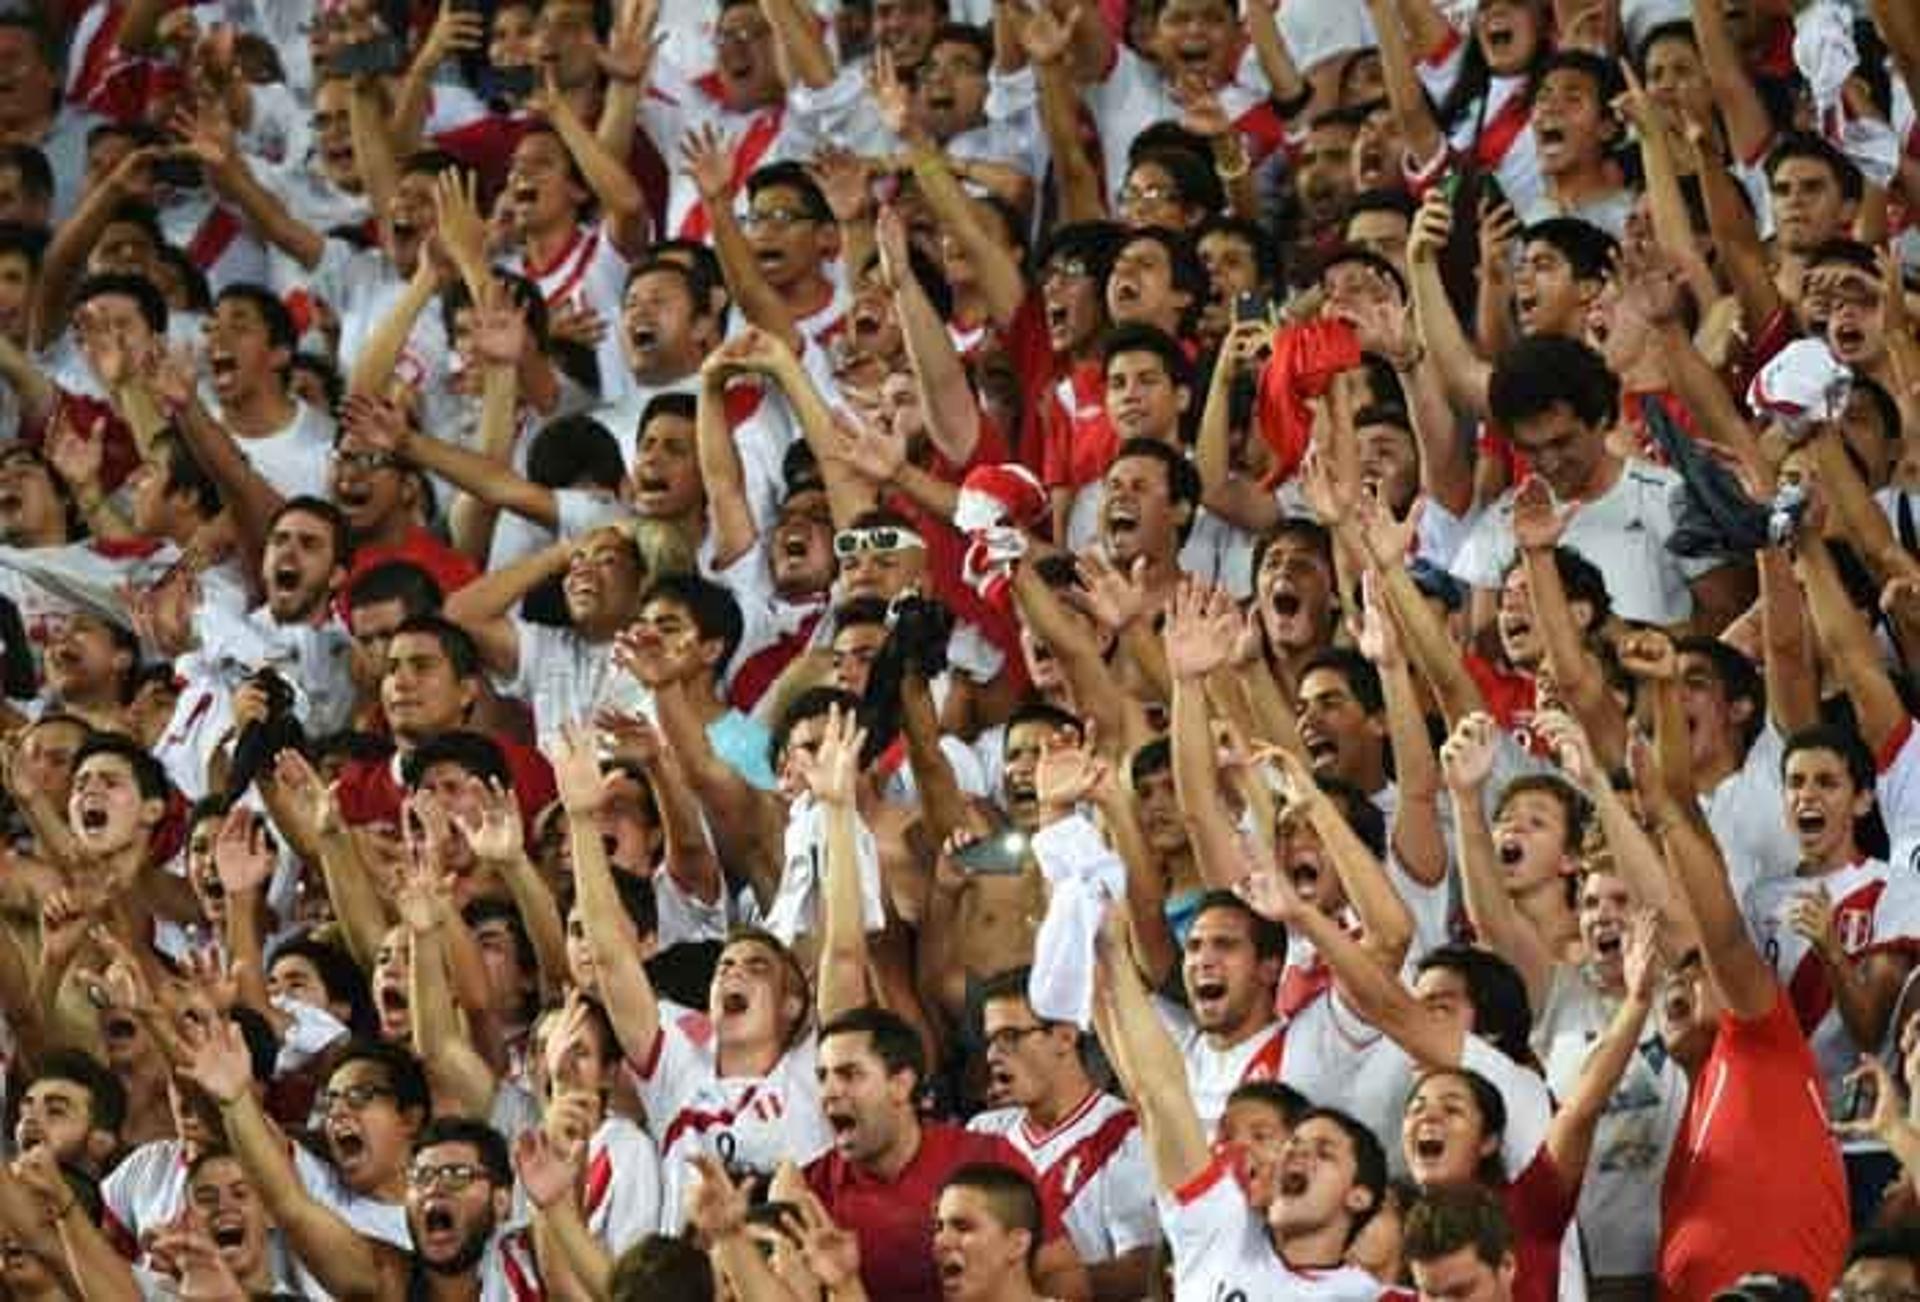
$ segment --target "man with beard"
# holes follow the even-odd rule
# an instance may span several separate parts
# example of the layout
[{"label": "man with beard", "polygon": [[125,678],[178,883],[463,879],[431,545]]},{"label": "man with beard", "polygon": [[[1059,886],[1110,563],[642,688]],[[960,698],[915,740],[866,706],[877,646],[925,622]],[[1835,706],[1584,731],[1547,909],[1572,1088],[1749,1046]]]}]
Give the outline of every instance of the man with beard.
[{"label": "man with beard", "polygon": [[176,674],[185,682],[170,719],[152,749],[178,786],[192,799],[207,795],[215,785],[210,765],[216,750],[248,724],[265,720],[269,698],[259,675],[271,672],[289,692],[294,715],[314,736],[335,732],[348,722],[354,699],[350,660],[351,642],[333,607],[333,597],[346,572],[347,532],[342,514],[328,501],[311,497],[290,499],[270,521],[260,563],[265,602],[242,615],[213,593],[190,605],[196,586],[187,576],[171,577],[153,603],[168,610],[147,620],[159,651],[174,658]]},{"label": "man with beard", "polygon": [[120,1147],[120,1132],[126,1109],[126,1096],[118,1079],[95,1059],[78,1049],[55,1052],[43,1061],[20,1099],[14,1131],[14,1152],[24,1154],[44,1147],[57,1163],[97,1176],[106,1170]]},{"label": "man with beard", "polygon": [[[420,1063],[403,1050],[384,1044],[354,1044],[343,1052],[316,1103],[329,1156],[324,1160],[300,1145],[289,1145],[261,1108],[253,1090],[252,1065],[239,1027],[222,1021],[189,1047],[188,1076],[217,1103],[227,1142],[285,1238],[307,1282],[337,1297],[401,1296],[407,1284],[412,1231],[413,1202],[408,1156],[427,1123],[430,1096]],[[454,1244],[438,1243],[447,1261],[464,1236],[456,1236]]]},{"label": "man with beard", "polygon": [[[983,984],[978,994],[992,1093],[1004,1105],[969,1120],[970,1131],[1003,1136],[1044,1181],[1061,1191],[1063,1224],[1087,1270],[1096,1296],[1129,1297],[1145,1294],[1159,1231],[1141,1132],[1130,1109],[1118,1098],[1096,1087],[1087,1073],[1078,1030],[1068,1023],[1039,1020],[1027,998],[1028,968],[999,974]],[[936,1218],[935,1258],[945,1277],[940,1228],[948,1195],[963,1178],[959,1172],[943,1192]],[[1032,1224],[1021,1227],[1038,1234],[1038,1204],[1033,1202]],[[1017,1227],[1000,1217],[1003,1228]]]},{"label": "man with beard", "polygon": [[[972,1133],[951,1124],[921,1121],[913,1101],[925,1075],[920,1036],[899,1015],[869,1006],[845,1012],[821,1029],[819,1074],[821,1110],[834,1139],[831,1150],[805,1168],[807,1184],[834,1220],[859,1236],[862,1280],[871,1294],[905,1302],[929,1302],[939,1294],[946,1271],[929,1251],[937,1193],[956,1170],[977,1162],[1005,1166],[1030,1179],[1032,1169],[1000,1138]],[[1071,1243],[1061,1233],[1058,1203],[1045,1199],[1032,1270],[1042,1287],[1055,1296],[1088,1297],[1082,1268]]]},{"label": "man with beard", "polygon": [[534,1302],[544,1296],[529,1234],[524,1228],[506,1228],[513,1206],[514,1179],[507,1143],[490,1125],[459,1118],[442,1118],[429,1123],[415,1140],[412,1160],[406,1175],[406,1217],[414,1248],[406,1295],[432,1302],[460,1302],[477,1297],[483,1302]]}]

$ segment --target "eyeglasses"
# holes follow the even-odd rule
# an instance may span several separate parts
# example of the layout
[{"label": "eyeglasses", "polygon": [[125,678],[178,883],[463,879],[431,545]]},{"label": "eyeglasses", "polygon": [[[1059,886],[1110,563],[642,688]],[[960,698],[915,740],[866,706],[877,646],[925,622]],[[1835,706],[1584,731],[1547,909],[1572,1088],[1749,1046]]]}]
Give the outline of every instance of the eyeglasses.
[{"label": "eyeglasses", "polygon": [[1033,1035],[1045,1032],[1048,1028],[1044,1025],[1036,1024],[1029,1026],[1001,1028],[986,1037],[986,1045],[989,1050],[998,1050],[1004,1053],[1015,1051],[1025,1039]]},{"label": "eyeglasses", "polygon": [[925,543],[919,534],[910,529],[891,526],[876,526],[842,530],[834,537],[834,553],[837,558],[846,559],[864,552],[887,552],[912,549],[925,549]]},{"label": "eyeglasses", "polygon": [[332,1111],[337,1104],[343,1104],[348,1111],[356,1113],[363,1111],[376,1099],[382,1098],[397,1099],[397,1093],[389,1087],[371,1084],[357,1084],[338,1090],[322,1090],[316,1097],[317,1110],[323,1115]]},{"label": "eyeglasses", "polygon": [[1127,205],[1151,202],[1175,201],[1181,197],[1180,193],[1173,185],[1147,184],[1136,185],[1129,184],[1124,186],[1119,193],[1120,203]]},{"label": "eyeglasses", "polygon": [[784,229],[803,223],[810,224],[820,220],[815,214],[805,209],[781,207],[763,209],[750,209],[741,219],[742,226],[749,230],[764,227]]},{"label": "eyeglasses", "polygon": [[763,24],[750,26],[743,25],[732,29],[721,27],[716,27],[713,38],[716,46],[745,45],[754,45],[765,39],[771,29]]},{"label": "eyeglasses", "polygon": [[476,1181],[490,1179],[486,1168],[470,1163],[448,1163],[438,1165],[416,1164],[408,1172],[409,1184],[420,1189],[441,1188],[448,1192],[458,1193]]},{"label": "eyeglasses", "polygon": [[362,471],[370,471],[393,467],[397,464],[397,460],[393,455],[382,452],[336,449],[333,455],[336,462],[351,469]]}]

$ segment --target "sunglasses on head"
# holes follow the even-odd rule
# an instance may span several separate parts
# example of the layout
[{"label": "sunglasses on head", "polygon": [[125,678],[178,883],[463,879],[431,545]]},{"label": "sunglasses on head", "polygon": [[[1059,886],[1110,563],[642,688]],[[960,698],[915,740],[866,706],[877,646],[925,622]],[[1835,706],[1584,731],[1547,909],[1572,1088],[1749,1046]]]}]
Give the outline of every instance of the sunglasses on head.
[{"label": "sunglasses on head", "polygon": [[846,558],[865,552],[883,552],[925,548],[924,539],[911,529],[894,526],[874,526],[841,530],[834,537],[834,553],[837,558]]}]

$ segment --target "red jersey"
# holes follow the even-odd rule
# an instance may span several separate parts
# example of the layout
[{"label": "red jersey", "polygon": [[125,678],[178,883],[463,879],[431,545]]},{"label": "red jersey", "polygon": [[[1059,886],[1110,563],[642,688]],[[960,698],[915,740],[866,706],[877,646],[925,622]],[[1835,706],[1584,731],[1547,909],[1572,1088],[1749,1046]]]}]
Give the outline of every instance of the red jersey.
[{"label": "red jersey", "polygon": [[1498,1190],[1513,1232],[1517,1271],[1513,1295],[1516,1302],[1556,1302],[1563,1244],[1577,1206],[1580,1182],[1577,1176],[1569,1190],[1543,1143],[1528,1167]]},{"label": "red jersey", "polygon": [[1686,1115],[1669,1160],[1663,1193],[1660,1292],[1664,1298],[1706,1299],[1747,1272],[1766,1271],[1796,1276],[1808,1284],[1815,1297],[1824,1297],[1838,1278],[1850,1238],[1847,1184],[1822,1101],[1820,1075],[1789,1001],[1777,992],[1773,1007],[1763,1018],[1747,1022],[1724,1013],[1707,1061],[1694,1079]]},{"label": "red jersey", "polygon": [[1464,668],[1481,692],[1489,712],[1505,731],[1518,732],[1526,727],[1537,705],[1537,684],[1534,676],[1519,670],[1503,667],[1481,656],[1469,653],[1463,657]]},{"label": "red jersey", "polygon": [[1075,489],[1100,480],[1114,459],[1120,441],[1104,406],[1105,377],[1102,362],[1094,360],[1076,363],[1055,378],[1046,395],[1043,416],[1042,481],[1050,488]]},{"label": "red jersey", "polygon": [[1024,1158],[1001,1137],[974,1133],[948,1123],[922,1123],[919,1151],[894,1180],[884,1180],[849,1163],[835,1149],[810,1164],[804,1172],[808,1183],[834,1221],[853,1229],[859,1239],[862,1279],[869,1296],[889,1302],[936,1302],[942,1292],[931,1255],[933,1216],[939,1188],[954,1171],[971,1163],[990,1162],[1015,1170],[1033,1181],[1042,1198],[1043,1242],[1058,1240],[1063,1232],[1057,1192],[1042,1183]]}]

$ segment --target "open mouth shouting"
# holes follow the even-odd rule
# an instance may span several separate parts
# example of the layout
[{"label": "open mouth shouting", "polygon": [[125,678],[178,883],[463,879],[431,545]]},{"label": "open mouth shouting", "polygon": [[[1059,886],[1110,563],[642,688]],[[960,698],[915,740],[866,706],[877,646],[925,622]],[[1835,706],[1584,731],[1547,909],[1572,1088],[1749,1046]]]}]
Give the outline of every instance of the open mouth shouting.
[{"label": "open mouth shouting", "polygon": [[1204,1025],[1217,1022],[1225,1016],[1229,988],[1226,981],[1215,976],[1203,976],[1195,979],[1191,986],[1191,1003],[1197,1021]]},{"label": "open mouth shouting", "polygon": [[430,1260],[445,1260],[458,1254],[464,1243],[464,1236],[450,1199],[436,1195],[424,1200],[420,1210],[420,1250]]},{"label": "open mouth shouting", "polygon": [[1792,825],[1798,839],[1804,844],[1812,844],[1822,839],[1829,829],[1829,819],[1826,811],[1815,805],[1798,805],[1792,811]]},{"label": "open mouth shouting", "polygon": [[231,351],[219,346],[211,346],[206,355],[215,392],[224,398],[233,392],[240,371],[238,360]]},{"label": "open mouth shouting", "polygon": [[365,1135],[352,1117],[336,1116],[326,1123],[325,1133],[335,1164],[344,1175],[350,1178],[358,1171],[362,1170],[370,1157],[370,1150]]},{"label": "open mouth shouting", "polygon": [[1525,846],[1518,838],[1508,837],[1500,840],[1496,848],[1497,858],[1502,867],[1510,871],[1519,867],[1525,859]]},{"label": "open mouth shouting", "polygon": [[1624,958],[1625,937],[1621,926],[1616,922],[1596,923],[1591,932],[1590,945],[1593,958],[1598,962],[1612,964],[1620,961]]},{"label": "open mouth shouting", "polygon": [[1443,1132],[1437,1127],[1416,1129],[1410,1148],[1409,1164],[1415,1179],[1423,1182],[1437,1170],[1446,1157],[1448,1146]]},{"label": "open mouth shouting", "polygon": [[247,1235],[244,1218],[237,1212],[217,1213],[209,1222],[208,1229],[216,1247],[223,1255],[237,1250],[245,1244]]}]

